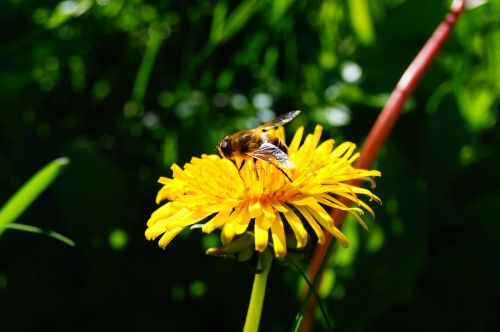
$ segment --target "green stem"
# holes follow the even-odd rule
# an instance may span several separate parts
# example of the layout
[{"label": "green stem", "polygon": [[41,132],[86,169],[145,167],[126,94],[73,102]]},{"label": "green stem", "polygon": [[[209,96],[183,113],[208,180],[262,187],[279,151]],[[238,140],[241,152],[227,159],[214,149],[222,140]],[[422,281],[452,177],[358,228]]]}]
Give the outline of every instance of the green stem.
[{"label": "green stem", "polygon": [[320,280],[322,275],[324,271],[328,265],[328,260],[334,248],[336,243],[333,238],[327,246],[325,256],[326,258],[322,260],[318,270],[314,277],[307,293],[296,316],[293,327],[292,327],[291,331],[297,332],[299,329],[309,304],[309,302],[316,289],[317,285],[319,285]]},{"label": "green stem", "polygon": [[272,264],[273,256],[272,251],[266,250],[262,255],[262,263],[263,269],[262,273],[257,273],[255,274],[253,286],[246,318],[244,327],[242,332],[256,332],[258,331],[264,300],[267,281],[268,276]]},{"label": "green stem", "polygon": [[142,60],[137,73],[132,93],[132,100],[140,104],[142,103],[146,92],[147,86],[154,63],[159,50],[162,43],[165,38],[164,34],[161,30],[161,28],[153,24],[150,28],[149,37],[147,42],[146,47]]},{"label": "green stem", "polygon": [[[309,279],[306,274],[292,258],[286,258],[298,272],[302,277],[305,281],[309,287],[308,293],[305,297],[309,296],[309,292],[313,291],[312,292],[319,306],[324,319],[327,331],[333,331],[327,312],[319,295],[316,290],[316,288],[313,284]],[[304,315],[297,315],[294,324],[293,331],[298,331],[301,322]]]}]

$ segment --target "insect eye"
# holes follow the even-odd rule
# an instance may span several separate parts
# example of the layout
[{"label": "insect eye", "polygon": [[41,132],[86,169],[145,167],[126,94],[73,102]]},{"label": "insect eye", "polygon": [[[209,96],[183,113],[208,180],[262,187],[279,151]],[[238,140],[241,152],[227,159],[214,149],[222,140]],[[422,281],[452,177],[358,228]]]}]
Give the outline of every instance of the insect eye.
[{"label": "insect eye", "polygon": [[223,138],[224,139],[220,142],[219,149],[219,150],[223,156],[228,156],[231,154],[230,147],[229,137],[227,136]]},{"label": "insect eye", "polygon": [[228,144],[227,142],[228,136],[224,137],[224,138],[221,143],[221,148],[226,148]]}]

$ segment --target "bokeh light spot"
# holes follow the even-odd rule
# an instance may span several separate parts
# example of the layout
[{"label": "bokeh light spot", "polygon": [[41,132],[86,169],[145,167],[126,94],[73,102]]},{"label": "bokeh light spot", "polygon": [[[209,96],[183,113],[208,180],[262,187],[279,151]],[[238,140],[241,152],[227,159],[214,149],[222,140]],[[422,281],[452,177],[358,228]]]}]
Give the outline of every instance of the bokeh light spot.
[{"label": "bokeh light spot", "polygon": [[207,235],[202,238],[202,247],[205,251],[206,250],[210,248],[217,247],[221,244],[220,243],[218,239],[218,235],[214,233],[212,233]]},{"label": "bokeh light spot", "polygon": [[252,102],[254,106],[255,107],[259,109],[266,108],[270,108],[273,102],[273,99],[271,95],[266,93],[258,93],[253,97]]},{"label": "bokeh light spot", "polygon": [[127,245],[129,237],[127,233],[122,229],[115,229],[110,232],[108,239],[108,243],[111,248],[116,251],[120,251],[121,250]]},{"label": "bokeh light spot", "polygon": [[202,281],[199,280],[195,281],[190,285],[189,290],[190,294],[195,297],[202,297],[206,292],[206,284]]},{"label": "bokeh light spot", "polygon": [[344,81],[350,83],[355,83],[359,81],[361,79],[362,75],[362,68],[357,64],[353,62],[348,61],[343,64],[341,70],[341,75]]},{"label": "bokeh light spot", "polygon": [[339,106],[333,107],[329,107],[325,109],[325,118],[329,125],[340,127],[340,126],[344,126],[349,124],[351,120],[351,112],[346,106],[340,105]]},{"label": "bokeh light spot", "polygon": [[366,248],[368,252],[373,253],[381,249],[385,241],[385,235],[382,230],[380,226],[375,225],[371,227],[370,226],[370,231],[368,236],[368,240],[366,244]]},{"label": "bokeh light spot", "polygon": [[240,110],[244,109],[248,107],[248,100],[246,96],[241,94],[236,94],[232,96],[231,101],[231,106],[235,109]]},{"label": "bokeh light spot", "polygon": [[0,277],[0,289],[3,290],[7,288],[8,282],[8,278],[5,274],[1,274]]},{"label": "bokeh light spot", "polygon": [[111,85],[105,80],[99,80],[94,84],[93,91],[92,90],[93,96],[97,99],[103,99],[107,96],[108,96],[111,91]]},{"label": "bokeh light spot", "polygon": [[185,300],[186,294],[185,290],[183,286],[179,284],[173,284],[171,290],[171,295],[172,299],[179,301]]}]

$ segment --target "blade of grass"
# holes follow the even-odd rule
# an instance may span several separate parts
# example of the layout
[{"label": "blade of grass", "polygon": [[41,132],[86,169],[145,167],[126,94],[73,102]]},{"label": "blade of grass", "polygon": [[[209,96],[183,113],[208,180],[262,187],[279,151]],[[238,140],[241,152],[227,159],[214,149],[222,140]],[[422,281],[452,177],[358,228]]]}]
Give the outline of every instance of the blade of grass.
[{"label": "blade of grass", "polygon": [[151,25],[145,51],[137,73],[132,93],[132,100],[138,104],[142,104],[146,91],[149,80],[158,52],[163,41],[166,37],[163,25],[156,23]]},{"label": "blade of grass", "polygon": [[262,0],[247,0],[242,2],[226,17],[227,13],[227,6],[225,2],[220,2],[215,6],[213,14],[214,15],[211,30],[210,37],[206,45],[198,52],[194,58],[190,60],[188,69],[186,70],[182,80],[188,79],[193,72],[209,57],[219,44],[226,42],[230,39],[245,26],[258,10],[259,6],[263,3]]},{"label": "blade of grass", "polygon": [[351,25],[355,34],[360,42],[365,45],[372,45],[375,40],[375,33],[374,29],[368,1],[364,0],[349,0],[348,3],[349,13]]},{"label": "blade of grass", "polygon": [[62,242],[72,247],[76,247],[74,241],[59,233],[52,231],[39,228],[34,226],[16,223],[12,223],[6,226],[6,228],[16,230],[46,235]]},{"label": "blade of grass", "polygon": [[209,39],[213,44],[217,44],[223,37],[224,31],[225,19],[227,12],[227,1],[218,1],[213,10],[213,15],[211,31]]},{"label": "blade of grass", "polygon": [[261,0],[247,0],[239,5],[230,15],[225,23],[223,38],[225,40],[229,39],[243,27],[247,23],[257,10]]},{"label": "blade of grass", "polygon": [[[319,295],[316,291],[316,289],[312,284],[307,275],[293,259],[286,257],[285,256],[285,260],[289,262],[296,270],[300,274],[307,284],[312,291],[317,303],[318,303],[323,317],[325,322],[325,324],[327,331],[333,331],[333,329],[330,321],[325,307]],[[292,330],[293,332],[297,332],[298,330],[304,314],[303,312],[299,312],[296,317],[294,323]]]},{"label": "blade of grass", "polygon": [[[312,322],[307,322],[306,320],[306,325],[303,325],[304,316],[310,308],[311,298],[313,294],[317,294],[318,287],[321,280],[318,276],[322,275],[324,271],[328,265],[328,259],[325,259],[320,262],[317,272],[309,286],[308,290],[303,300],[300,308],[297,314],[291,331],[296,332],[304,330],[306,327],[308,331],[312,326]],[[336,243],[335,238],[333,238],[326,247],[326,257],[329,257],[333,251]],[[315,306],[318,303],[313,302]],[[330,323],[328,328],[331,328]]]},{"label": "blade of grass", "polygon": [[63,157],[52,161],[34,175],[10,198],[0,210],[0,234],[2,234],[6,227],[14,221],[19,215],[23,213],[36,198],[53,182],[64,168],[69,162],[68,158]]},{"label": "blade of grass", "polygon": [[211,34],[208,42],[214,46],[220,43],[228,40],[243,27],[247,23],[257,10],[260,0],[247,0],[243,2],[225,19],[227,11],[227,4],[224,2],[218,2],[214,10]]}]

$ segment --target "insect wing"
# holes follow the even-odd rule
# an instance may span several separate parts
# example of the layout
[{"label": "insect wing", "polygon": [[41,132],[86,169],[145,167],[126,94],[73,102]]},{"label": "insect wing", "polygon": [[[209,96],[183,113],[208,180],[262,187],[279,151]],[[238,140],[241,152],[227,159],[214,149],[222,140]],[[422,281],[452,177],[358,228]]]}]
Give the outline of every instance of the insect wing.
[{"label": "insect wing", "polygon": [[294,118],[300,114],[300,113],[299,109],[295,111],[289,112],[281,115],[270,121],[262,125],[257,128],[259,130],[266,131],[279,126],[287,123],[294,119]]},{"label": "insect wing", "polygon": [[263,143],[259,148],[255,150],[250,152],[245,152],[250,156],[257,159],[285,168],[291,169],[295,167],[294,163],[289,159],[288,155],[276,146],[270,143]]}]

